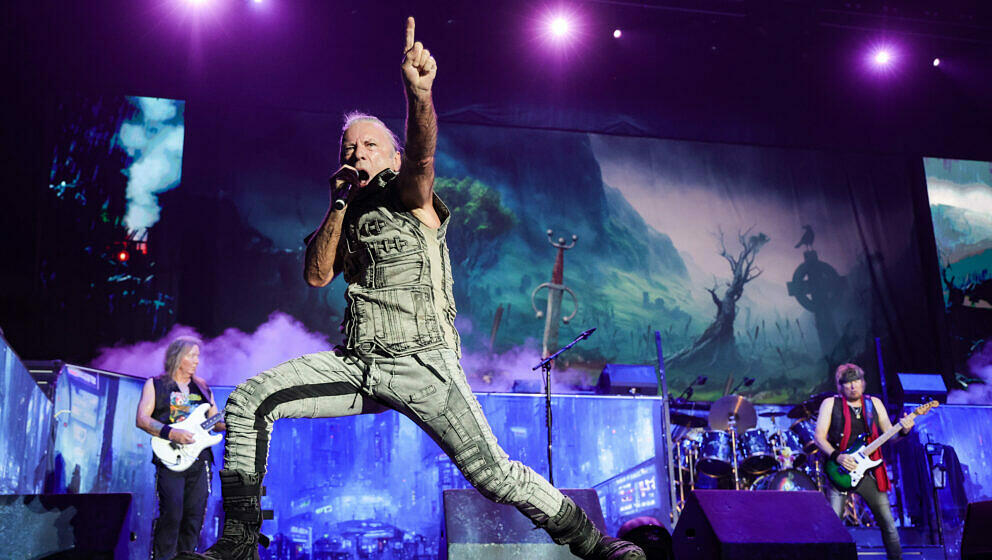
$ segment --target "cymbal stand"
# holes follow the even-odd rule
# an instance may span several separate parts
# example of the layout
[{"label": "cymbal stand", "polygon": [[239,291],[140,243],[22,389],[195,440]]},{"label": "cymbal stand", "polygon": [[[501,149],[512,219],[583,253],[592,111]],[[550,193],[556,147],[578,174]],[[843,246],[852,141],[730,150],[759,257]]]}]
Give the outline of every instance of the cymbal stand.
[{"label": "cymbal stand", "polygon": [[822,479],[821,470],[820,452],[817,447],[807,454],[807,460],[806,462],[807,472],[811,473],[817,486],[817,490],[824,493],[824,488]]},{"label": "cymbal stand", "polygon": [[740,490],[740,483],[738,465],[736,431],[736,415],[732,415],[729,419],[729,429],[731,437],[732,449],[732,459],[734,482],[735,490]]},{"label": "cymbal stand", "polygon": [[[678,504],[677,502],[676,507],[680,512],[685,502],[685,482],[683,476],[683,469],[681,468],[682,462],[682,452],[681,445],[675,445],[676,455],[676,459],[678,472],[677,477],[679,488]],[[686,464],[690,459],[686,456]]]}]

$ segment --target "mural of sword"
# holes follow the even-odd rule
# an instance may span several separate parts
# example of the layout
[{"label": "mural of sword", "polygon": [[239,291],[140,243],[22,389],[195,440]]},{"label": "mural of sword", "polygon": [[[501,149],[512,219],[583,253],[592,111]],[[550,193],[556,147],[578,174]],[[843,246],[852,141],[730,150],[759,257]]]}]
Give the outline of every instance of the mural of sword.
[{"label": "mural of sword", "polygon": [[[545,326],[542,347],[542,358],[546,358],[558,348],[558,338],[559,320],[566,325],[576,315],[578,308],[578,300],[573,291],[564,285],[563,269],[564,265],[564,251],[573,248],[578,239],[576,235],[571,235],[571,242],[566,244],[565,238],[559,237],[556,242],[553,237],[553,232],[550,228],[547,232],[549,243],[558,250],[552,274],[551,282],[542,283],[533,290],[531,300],[537,318],[545,317]],[[571,314],[565,317],[561,317],[561,307],[563,296],[566,292],[571,296],[574,304],[574,308]],[[537,307],[536,296],[544,288],[548,288],[548,299],[545,313]]]}]

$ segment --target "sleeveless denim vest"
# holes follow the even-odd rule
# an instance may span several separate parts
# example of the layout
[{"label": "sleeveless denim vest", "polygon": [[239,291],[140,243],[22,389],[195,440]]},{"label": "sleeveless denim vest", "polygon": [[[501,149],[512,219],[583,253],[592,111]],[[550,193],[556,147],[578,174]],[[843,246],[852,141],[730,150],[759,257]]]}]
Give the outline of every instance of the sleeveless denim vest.
[{"label": "sleeveless denim vest", "polygon": [[[436,232],[441,249],[441,262],[432,262],[427,256],[425,233],[420,227],[420,222],[400,201],[397,190],[397,174],[389,169],[376,175],[349,205],[342,225],[343,239],[339,247],[343,276],[348,285],[345,295],[347,304],[343,326],[346,337],[346,347],[362,355],[376,353],[399,357],[448,346],[444,334],[449,329],[449,339],[455,340],[455,351],[460,355],[459,340],[454,325],[456,311],[452,289],[452,278],[449,254],[444,238],[451,213],[437,195],[433,195],[434,208],[441,220],[441,226]],[[431,280],[431,266],[442,266],[442,293],[445,301],[435,301]]]}]

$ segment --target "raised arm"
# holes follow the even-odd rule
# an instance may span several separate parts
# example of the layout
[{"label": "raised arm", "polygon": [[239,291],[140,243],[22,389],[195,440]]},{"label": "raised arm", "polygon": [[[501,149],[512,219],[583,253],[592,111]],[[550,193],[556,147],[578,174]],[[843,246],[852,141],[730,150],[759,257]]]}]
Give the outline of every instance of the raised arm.
[{"label": "raised arm", "polygon": [[415,40],[415,21],[411,16],[407,21],[402,72],[407,102],[406,143],[399,179],[400,199],[420,220],[435,228],[441,224],[433,207],[434,160],[437,142],[437,119],[432,100],[432,87],[438,64],[421,42]]}]

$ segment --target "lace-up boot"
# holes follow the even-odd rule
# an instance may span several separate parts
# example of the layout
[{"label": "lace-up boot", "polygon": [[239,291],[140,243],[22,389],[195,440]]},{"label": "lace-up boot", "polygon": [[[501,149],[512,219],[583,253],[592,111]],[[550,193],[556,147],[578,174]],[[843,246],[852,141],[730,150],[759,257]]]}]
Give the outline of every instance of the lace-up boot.
[{"label": "lace-up boot", "polygon": [[646,556],[641,548],[627,541],[606,536],[597,529],[583,510],[566,496],[558,513],[543,526],[557,544],[567,544],[574,555],[585,560],[646,560]]}]

